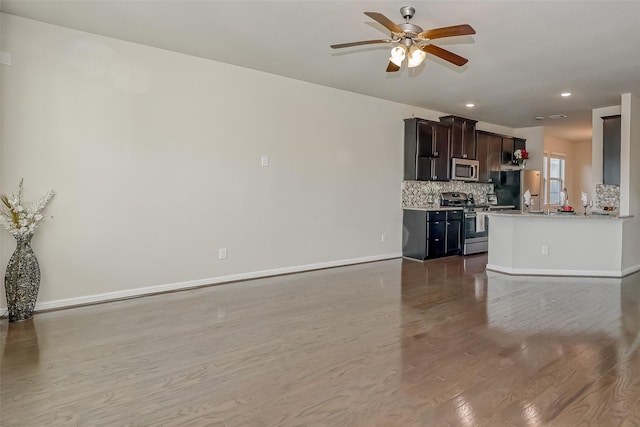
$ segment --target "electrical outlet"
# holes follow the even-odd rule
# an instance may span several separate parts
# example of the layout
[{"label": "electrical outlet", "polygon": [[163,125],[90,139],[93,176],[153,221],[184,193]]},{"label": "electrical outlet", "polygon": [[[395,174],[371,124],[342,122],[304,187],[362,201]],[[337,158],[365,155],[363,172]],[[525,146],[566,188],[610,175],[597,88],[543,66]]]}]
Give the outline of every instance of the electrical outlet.
[{"label": "electrical outlet", "polygon": [[220,260],[227,259],[227,248],[220,248],[219,251],[219,258]]},{"label": "electrical outlet", "polygon": [[265,167],[269,166],[269,157],[267,156],[262,156],[261,159],[261,166]]},{"label": "electrical outlet", "polygon": [[542,250],[541,248],[542,254],[543,255],[548,255],[549,251],[549,249],[548,245],[544,244],[546,245],[542,245]]},{"label": "electrical outlet", "polygon": [[387,235],[383,233],[382,235],[381,233],[381,242],[385,242],[387,239]]}]

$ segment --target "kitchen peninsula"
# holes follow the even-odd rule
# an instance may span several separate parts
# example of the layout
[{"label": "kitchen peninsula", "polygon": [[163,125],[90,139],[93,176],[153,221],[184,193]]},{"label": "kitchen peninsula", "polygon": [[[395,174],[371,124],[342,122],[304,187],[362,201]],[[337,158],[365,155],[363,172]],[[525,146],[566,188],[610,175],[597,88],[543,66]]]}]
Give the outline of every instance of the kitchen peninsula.
[{"label": "kitchen peninsula", "polygon": [[621,277],[631,273],[623,270],[623,239],[626,224],[634,217],[622,217],[603,215],[564,214],[560,213],[548,215],[516,212],[511,213],[494,212],[485,214],[489,216],[489,242],[487,270],[517,275],[591,276],[604,277]]}]

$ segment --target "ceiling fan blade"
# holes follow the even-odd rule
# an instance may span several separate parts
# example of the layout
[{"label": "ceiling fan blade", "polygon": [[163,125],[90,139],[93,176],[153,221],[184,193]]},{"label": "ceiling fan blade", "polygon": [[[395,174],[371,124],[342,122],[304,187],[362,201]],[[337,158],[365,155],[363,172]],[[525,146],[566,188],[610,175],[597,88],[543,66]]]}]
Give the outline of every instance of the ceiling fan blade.
[{"label": "ceiling fan blade", "polygon": [[393,61],[389,61],[386,71],[387,72],[395,72],[400,70],[400,67],[392,62]]},{"label": "ceiling fan blade", "polygon": [[474,29],[469,25],[463,24],[459,25],[434,29],[424,31],[418,35],[419,37],[427,39],[434,39],[454,36],[469,35],[476,33]]},{"label": "ceiling fan blade", "polygon": [[330,46],[331,48],[336,49],[355,46],[371,44],[384,43],[389,43],[393,41],[391,40],[385,40],[379,39],[381,40],[370,40],[362,41],[347,43],[339,44],[335,44]]},{"label": "ceiling fan blade", "polygon": [[462,66],[468,62],[468,59],[467,59],[447,50],[435,45],[429,44],[424,46],[420,47],[421,50],[439,57],[458,66]]},{"label": "ceiling fan blade", "polygon": [[376,21],[381,24],[393,33],[395,34],[404,35],[404,31],[395,23],[381,13],[373,12],[365,12],[363,13]]}]

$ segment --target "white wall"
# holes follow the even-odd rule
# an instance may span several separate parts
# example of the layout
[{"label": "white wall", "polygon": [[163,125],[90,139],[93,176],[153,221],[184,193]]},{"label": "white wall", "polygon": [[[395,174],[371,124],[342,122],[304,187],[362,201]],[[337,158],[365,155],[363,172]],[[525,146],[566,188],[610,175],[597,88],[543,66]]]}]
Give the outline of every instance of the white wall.
[{"label": "white wall", "polygon": [[503,126],[493,124],[486,122],[480,121],[476,123],[476,130],[478,130],[511,136],[513,136],[516,131],[515,129]]},{"label": "white wall", "polygon": [[544,137],[544,127],[538,126],[536,127],[520,128],[515,130],[514,136],[526,139],[526,148],[530,155],[525,169],[532,170],[538,170],[542,171],[543,167]]},{"label": "white wall", "polygon": [[622,214],[634,215],[633,220],[626,224],[623,237],[623,268],[630,272],[640,270],[640,170],[634,166],[640,164],[640,98],[636,95],[627,93],[622,95],[621,100],[621,184],[620,188],[621,200],[620,210]]},{"label": "white wall", "polygon": [[[565,154],[565,184],[569,197],[569,202],[576,210],[581,211],[581,192],[584,191],[590,194],[590,181],[588,186],[583,187],[581,181],[576,178],[576,171],[580,171],[583,167],[582,160],[578,158],[577,149],[580,148],[575,142],[565,140],[550,136],[545,136],[544,150],[553,153]],[[590,145],[589,148],[589,161],[591,157],[590,154]]]},{"label": "white wall", "polygon": [[632,94],[628,93],[621,96],[621,181],[620,185],[621,199],[620,209],[622,214],[636,215],[640,214],[640,172],[636,166],[640,161],[640,98]]},{"label": "white wall", "polygon": [[570,171],[575,184],[580,193],[576,194],[578,197],[577,201],[580,201],[580,194],[583,190],[587,193],[589,200],[595,200],[595,187],[592,182],[592,141],[573,142],[574,146],[573,153],[574,162],[572,171]]},{"label": "white wall", "polygon": [[[58,192],[46,212],[54,217],[43,224],[32,241],[43,272],[38,307],[56,306],[183,286],[401,255],[401,201],[403,118],[415,116],[438,117],[444,113],[419,109],[247,69],[62,28],[2,14],[2,48],[12,53],[13,64],[2,68],[3,113],[1,178],[4,192],[13,192],[21,177],[25,177],[25,199],[32,200],[49,188]],[[8,233],[3,232],[2,269],[15,246]],[[228,247],[228,260],[218,260],[218,248]],[[260,167],[261,156],[269,156],[270,166]]]}]

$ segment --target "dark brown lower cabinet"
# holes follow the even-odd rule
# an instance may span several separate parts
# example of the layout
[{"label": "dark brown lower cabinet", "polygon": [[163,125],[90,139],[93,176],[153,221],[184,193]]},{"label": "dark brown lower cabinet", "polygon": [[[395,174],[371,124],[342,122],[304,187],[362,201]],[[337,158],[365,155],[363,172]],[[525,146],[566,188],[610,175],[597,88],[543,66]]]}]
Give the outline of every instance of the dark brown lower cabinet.
[{"label": "dark brown lower cabinet", "polygon": [[429,211],[405,209],[403,213],[403,256],[422,260],[460,254],[461,238],[462,210],[453,210]]},{"label": "dark brown lower cabinet", "polygon": [[447,211],[446,232],[446,255],[456,255],[461,253],[462,245],[462,223],[463,211]]}]

